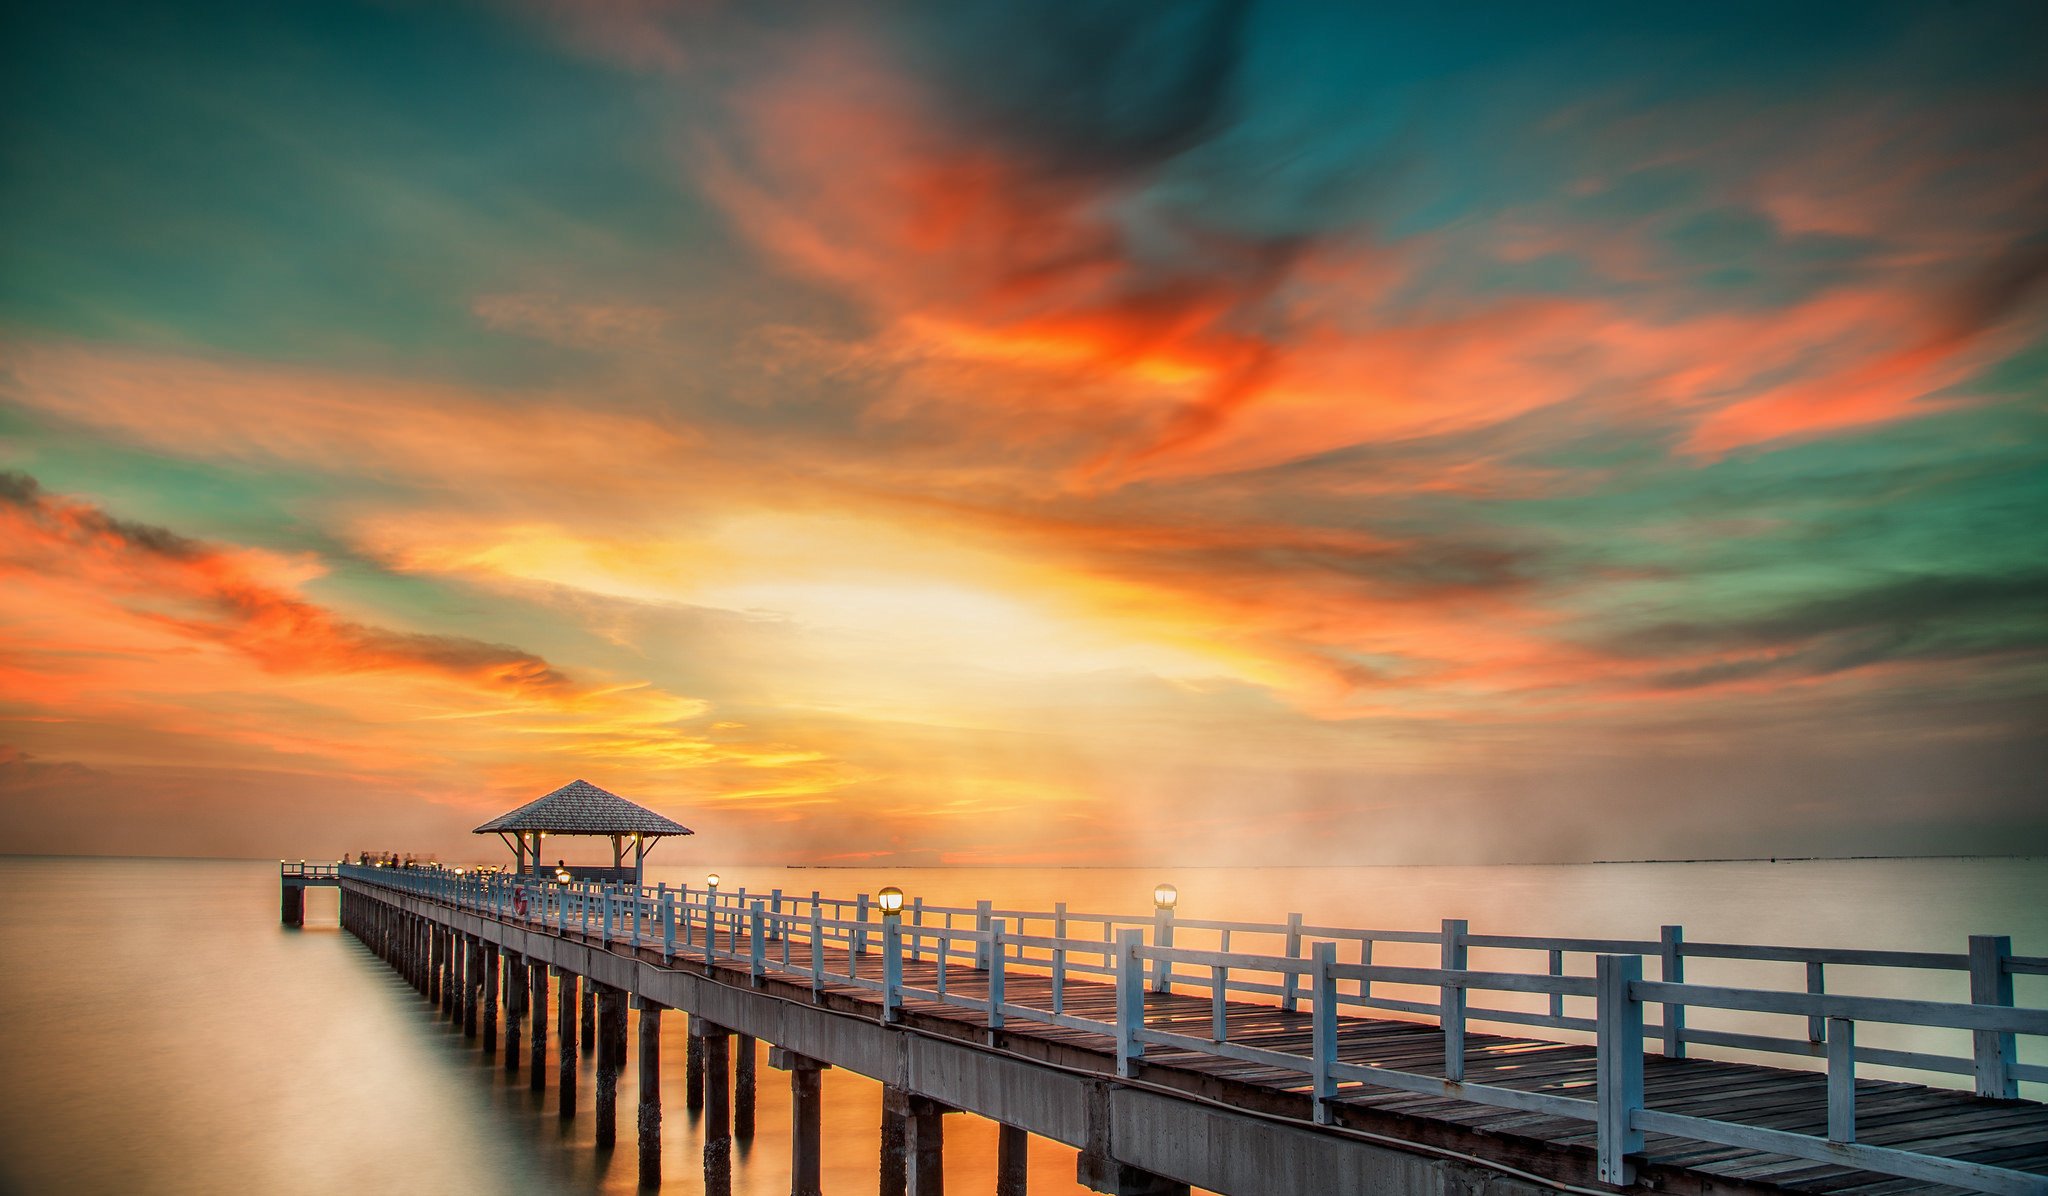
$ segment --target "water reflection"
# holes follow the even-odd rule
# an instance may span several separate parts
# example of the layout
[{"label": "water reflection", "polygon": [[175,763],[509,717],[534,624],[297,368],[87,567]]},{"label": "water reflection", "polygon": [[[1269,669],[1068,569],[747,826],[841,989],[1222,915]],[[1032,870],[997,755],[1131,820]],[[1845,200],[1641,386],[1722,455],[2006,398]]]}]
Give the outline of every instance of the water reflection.
[{"label": "water reflection", "polygon": [[[636,1193],[639,1155],[629,1142],[607,1152],[593,1145],[594,1059],[578,1049],[565,1092],[560,1079],[560,1002],[550,983],[544,1083],[486,1058],[451,1018],[336,928],[333,891],[310,891],[304,931],[279,928],[274,863],[3,858],[0,869],[0,1054],[11,1066],[0,1092],[0,1192],[223,1193],[265,1189],[339,1195],[391,1187],[524,1193]],[[1340,925],[1417,928],[1464,916],[1476,931],[1651,936],[1661,922],[1685,922],[1688,938],[1958,951],[1969,932],[2011,933],[2019,952],[2048,955],[2048,866],[2039,861],[1863,861],[1821,864],[1235,871],[1174,870],[1182,918],[1277,919],[1292,909]],[[673,1012],[659,1043],[667,1109],[661,1148],[666,1190],[781,1196],[790,1190],[790,1083],[765,1065],[766,1043],[728,1043],[728,1074],[755,1068],[752,1139],[741,1102],[727,1108],[723,1137],[689,1110],[683,1083],[691,1040]],[[870,893],[892,883],[931,903],[967,903],[986,895],[1020,907],[1136,912],[1149,908],[1160,870],[799,871],[721,866],[724,887]],[[881,1086],[841,1069],[821,1073],[822,1188],[837,1195],[878,1190]],[[946,1183],[960,1193],[993,1188],[997,1127],[965,1114],[946,1118]],[[1033,1139],[1029,1175],[1033,1193],[1076,1192],[1073,1150]],[[583,1043],[595,1036],[596,1007],[572,988],[570,1023]],[[637,1035],[619,1074],[622,1095],[639,1093]],[[1928,974],[1923,995],[1958,999],[1956,977]],[[2023,976],[2022,1002],[2048,1001],[2048,978]],[[703,877],[702,865],[658,875],[672,883]]]}]

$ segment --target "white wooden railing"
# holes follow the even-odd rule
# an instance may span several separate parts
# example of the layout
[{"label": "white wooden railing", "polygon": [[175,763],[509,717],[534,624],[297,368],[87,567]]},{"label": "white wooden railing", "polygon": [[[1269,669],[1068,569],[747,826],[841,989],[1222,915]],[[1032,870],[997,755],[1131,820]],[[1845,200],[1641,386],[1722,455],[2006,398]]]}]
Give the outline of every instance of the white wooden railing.
[{"label": "white wooden railing", "polygon": [[[1100,1034],[1114,1041],[1118,1073],[1132,1077],[1152,1045],[1295,1070],[1311,1078],[1316,1120],[1329,1123],[1349,1083],[1389,1088],[1589,1122],[1596,1125],[1601,1178],[1613,1184],[1633,1182],[1630,1156],[1652,1132],[2015,1196],[2048,1196],[2048,1176],[1856,1141],[1855,1081],[1859,1063],[1971,1077],[1977,1095],[2017,1100],[2020,1082],[2048,1082],[2048,1065],[2021,1062],[2015,1041],[2048,1037],[2048,1010],[2015,1005],[2014,975],[2048,975],[2048,958],[2013,956],[2007,937],[1973,936],[1965,953],[1930,953],[1687,942],[1677,926],[1644,940],[1472,934],[1464,921],[1448,920],[1436,931],[1354,929],[1305,923],[1299,914],[1280,924],[1175,918],[1170,908],[1143,915],[1001,909],[985,901],[970,908],[910,902],[900,916],[883,916],[868,894],[849,899],[699,888],[556,882],[524,876],[465,876],[442,870],[343,865],[342,876],[562,932],[658,951],[664,960],[742,966],[758,985],[770,970],[810,981],[814,994],[836,985],[875,991],[884,1023],[898,1021],[907,997],[975,1011],[994,1029],[1014,1019]],[[1825,1062],[1828,1128],[1822,1137],[1646,1107],[1643,1058],[1653,1043],[1666,1056],[1683,1056],[1691,1043]],[[1592,1036],[1598,1081],[1584,1098],[1467,1080],[1464,1041],[1468,1025],[1497,1023],[1541,1027]],[[1441,1074],[1342,1062],[1336,1052],[1339,1017],[1382,1011],[1435,1021],[1445,1034]],[[1968,1003],[1838,994],[1825,990],[1829,968],[1942,970],[1968,974]],[[1230,1041],[1227,1008],[1229,1001],[1263,1002],[1311,1013],[1311,1050],[1305,1055]],[[1807,981],[1799,991],[1685,983],[1689,958],[1801,964]],[[1857,1027],[1870,1024],[1968,1032],[1973,1047],[1968,1057],[1857,1045]],[[1146,1025],[1146,992],[1207,993],[1213,1015],[1206,1037]],[[1688,1009],[1804,1018],[1807,1037],[1795,1038],[1688,1026]],[[1069,1013],[1066,982],[1073,975],[1108,980],[1116,987],[1116,1018],[1109,1021]],[[1005,976],[1019,970],[1051,979],[1044,1007],[1010,1000]],[[1489,971],[1468,966],[1472,949],[1539,957],[1541,970]],[[1436,951],[1434,968],[1374,962],[1377,943]],[[904,982],[905,961],[935,965],[931,988]],[[948,982],[964,967],[986,982],[986,995],[970,995]],[[1566,972],[1575,954],[1593,958],[1592,975]],[[1235,950],[1246,938],[1274,944],[1276,952]],[[1502,996],[1536,999],[1537,1009],[1502,1006]],[[1175,943],[1190,932],[1210,941],[1202,947]],[[1658,979],[1643,979],[1644,960],[1656,961]]]}]

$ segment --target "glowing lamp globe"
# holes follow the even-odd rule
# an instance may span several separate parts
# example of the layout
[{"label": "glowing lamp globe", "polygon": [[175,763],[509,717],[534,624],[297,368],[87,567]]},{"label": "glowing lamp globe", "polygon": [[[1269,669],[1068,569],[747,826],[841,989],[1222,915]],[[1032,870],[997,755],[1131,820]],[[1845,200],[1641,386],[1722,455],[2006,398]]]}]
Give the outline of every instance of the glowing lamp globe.
[{"label": "glowing lamp globe", "polygon": [[1177,902],[1178,891],[1174,885],[1162,883],[1154,888],[1154,898],[1156,907],[1163,910],[1172,910]]},{"label": "glowing lamp globe", "polygon": [[904,905],[904,893],[896,886],[886,886],[879,891],[876,899],[883,915],[892,916],[900,914]]},{"label": "glowing lamp globe", "polygon": [[708,887],[713,889],[717,888],[720,882],[720,875],[714,872],[707,875],[706,879],[706,883]]}]

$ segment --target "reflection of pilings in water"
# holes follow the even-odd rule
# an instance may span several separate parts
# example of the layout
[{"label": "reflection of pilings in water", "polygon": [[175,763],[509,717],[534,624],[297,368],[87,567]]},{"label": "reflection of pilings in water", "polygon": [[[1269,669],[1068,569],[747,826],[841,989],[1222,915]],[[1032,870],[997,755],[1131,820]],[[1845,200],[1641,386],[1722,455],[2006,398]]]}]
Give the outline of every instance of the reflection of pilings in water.
[{"label": "reflection of pilings in water", "polygon": [[638,1052],[639,1089],[638,1123],[639,1183],[642,1188],[658,1187],[661,1180],[661,1139],[660,1056],[662,1007],[639,997],[640,1008]]},{"label": "reflection of pilings in water", "polygon": [[755,1128],[756,1088],[756,1039],[746,1035],[735,1035],[733,1040],[734,1092],[734,1137],[743,1142],[753,1139]]}]

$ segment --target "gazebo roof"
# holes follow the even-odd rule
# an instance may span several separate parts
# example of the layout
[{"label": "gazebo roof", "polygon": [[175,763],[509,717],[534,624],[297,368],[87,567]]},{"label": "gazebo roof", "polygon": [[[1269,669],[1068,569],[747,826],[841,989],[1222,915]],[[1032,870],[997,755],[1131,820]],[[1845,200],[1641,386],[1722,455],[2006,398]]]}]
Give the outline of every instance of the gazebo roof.
[{"label": "gazebo roof", "polygon": [[555,834],[604,836],[637,834],[646,837],[690,835],[694,832],[666,817],[583,780],[579,779],[477,827],[473,833],[544,831]]}]

